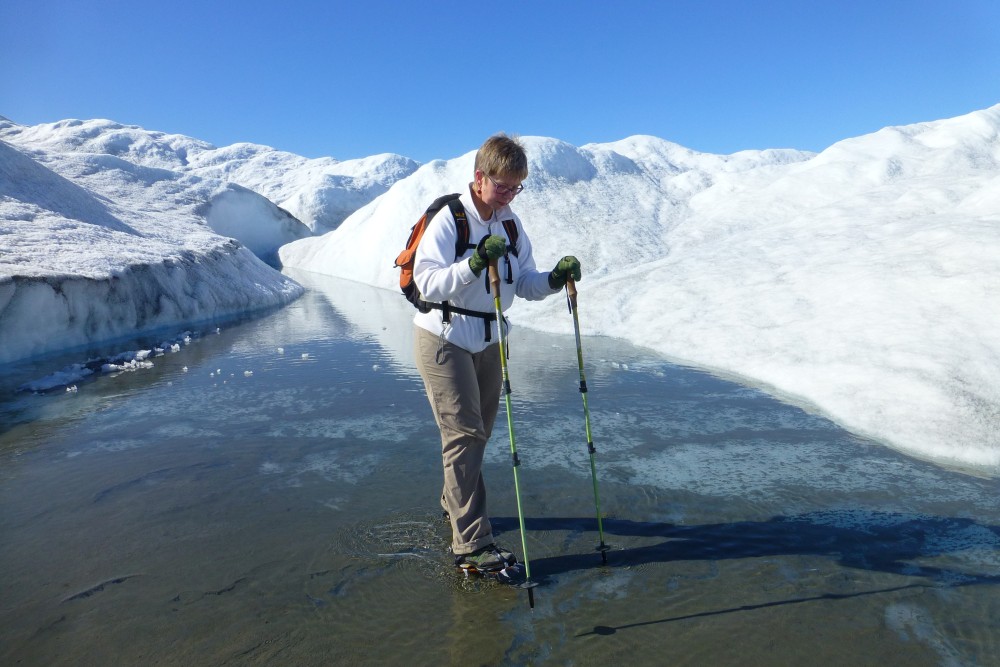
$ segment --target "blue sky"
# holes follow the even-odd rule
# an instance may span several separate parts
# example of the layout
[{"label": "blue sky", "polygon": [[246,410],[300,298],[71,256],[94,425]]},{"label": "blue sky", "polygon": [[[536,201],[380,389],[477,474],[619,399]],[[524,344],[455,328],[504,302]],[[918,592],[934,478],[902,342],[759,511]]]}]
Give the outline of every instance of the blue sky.
[{"label": "blue sky", "polygon": [[189,135],[221,146],[245,140],[312,157],[356,158],[391,151],[422,161],[456,156],[474,149],[493,131],[554,137],[578,145],[648,133],[706,153],[784,147],[818,151],[839,140],[896,125],[956,116],[1000,103],[1000,3],[996,0],[762,0],[518,2],[274,1],[5,0],[0,5],[0,114],[25,125],[71,118],[107,118],[148,129]]}]

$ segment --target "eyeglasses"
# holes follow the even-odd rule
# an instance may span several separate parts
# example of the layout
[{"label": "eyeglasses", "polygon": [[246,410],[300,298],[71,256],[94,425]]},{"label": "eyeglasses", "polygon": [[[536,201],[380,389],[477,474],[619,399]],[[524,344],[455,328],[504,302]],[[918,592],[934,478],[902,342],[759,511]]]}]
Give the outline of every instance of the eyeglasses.
[{"label": "eyeglasses", "polygon": [[509,195],[515,196],[524,190],[524,186],[520,184],[514,187],[499,183],[487,174],[487,178],[494,184],[497,193],[504,195],[511,194]]}]

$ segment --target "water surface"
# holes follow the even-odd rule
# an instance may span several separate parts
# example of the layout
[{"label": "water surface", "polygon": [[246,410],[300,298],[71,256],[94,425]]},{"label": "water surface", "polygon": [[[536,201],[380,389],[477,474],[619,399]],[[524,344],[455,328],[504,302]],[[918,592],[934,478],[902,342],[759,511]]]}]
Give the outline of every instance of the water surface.
[{"label": "water surface", "polygon": [[[78,383],[78,391],[31,395],[12,389],[82,355],[8,368],[0,387],[0,550],[0,663],[26,665],[313,665],[350,664],[559,665],[658,664],[999,665],[1000,485],[911,459],[845,432],[827,420],[748,387],[676,364],[616,340],[583,339],[609,565],[601,566],[574,339],[516,329],[509,342],[515,429],[536,607],[529,610],[526,592],[464,579],[449,566],[448,529],[436,508],[441,479],[438,436],[410,354],[409,306],[400,297],[344,281],[295,274],[310,290],[285,309],[251,320],[209,328],[178,352],[154,358],[154,368]],[[500,543],[522,553],[503,407],[485,465],[491,508]]]}]

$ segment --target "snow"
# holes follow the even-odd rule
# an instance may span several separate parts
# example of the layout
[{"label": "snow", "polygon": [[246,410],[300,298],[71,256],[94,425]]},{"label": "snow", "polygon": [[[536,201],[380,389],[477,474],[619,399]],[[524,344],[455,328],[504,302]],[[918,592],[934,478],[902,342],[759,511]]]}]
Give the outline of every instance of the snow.
[{"label": "snow", "polygon": [[[584,263],[579,299],[583,333],[622,338],[671,358],[736,378],[828,416],[847,428],[917,457],[990,475],[1000,474],[1000,252],[1000,105],[956,118],[891,128],[839,142],[818,154],[778,149],[719,155],[699,153],[656,137],[636,136],[610,143],[574,146],[550,137],[525,137],[531,173],[514,205],[530,234],[540,265],[553,264],[564,254],[576,254]],[[0,363],[156,327],[175,325],[287,302],[302,288],[255,257],[275,253],[286,268],[341,277],[383,288],[396,299],[398,274],[392,263],[422,209],[439,194],[460,191],[471,178],[474,153],[420,165],[399,156],[381,155],[349,162],[299,157],[252,143],[218,148],[197,140],[104,121],[71,121],[27,127],[2,120],[0,135]],[[554,297],[540,303],[517,302],[510,315],[519,326],[572,334],[564,299]],[[134,354],[110,365],[139,368],[150,359]]]},{"label": "snow", "polygon": [[335,228],[351,213],[387,190],[391,184],[416,170],[419,163],[399,155],[384,154],[353,160],[339,161],[328,157],[310,159],[257,144],[242,143],[220,148],[194,138],[151,131],[106,120],[69,120],[27,127],[0,122],[0,140],[58,153],[80,153],[115,156],[136,165],[169,170],[210,179],[217,179],[243,186],[266,197],[314,231],[322,233]]},{"label": "snow", "polygon": [[[179,173],[162,167],[137,164],[114,155],[75,150],[57,142],[30,141],[30,135],[46,135],[37,128],[28,133],[7,121],[0,123],[0,342],[0,363],[189,322],[197,322],[283,304],[300,295],[302,288],[253,255],[273,256],[280,245],[309,234],[308,228],[261,196],[233,183]],[[85,134],[96,142],[102,135],[81,124]]]},{"label": "snow", "polygon": [[[554,263],[563,254],[577,254],[585,268],[579,296],[583,332],[621,338],[691,364],[734,376],[829,416],[847,428],[918,457],[989,474],[1000,473],[1000,315],[995,303],[1000,283],[1000,105],[957,118],[888,129],[837,143],[818,155],[789,150],[747,151],[728,156],[701,154],[654,137],[632,137],[618,142],[575,147],[551,138],[524,137],[531,163],[526,188],[514,204],[531,236],[538,261]],[[391,290],[397,289],[393,260],[411,224],[435,195],[462,189],[470,179],[474,151],[452,160],[428,163],[342,223],[334,233],[286,244],[279,253],[284,266],[347,278]],[[569,334],[573,327],[562,298],[536,303],[519,302],[510,312],[517,324]]]}]

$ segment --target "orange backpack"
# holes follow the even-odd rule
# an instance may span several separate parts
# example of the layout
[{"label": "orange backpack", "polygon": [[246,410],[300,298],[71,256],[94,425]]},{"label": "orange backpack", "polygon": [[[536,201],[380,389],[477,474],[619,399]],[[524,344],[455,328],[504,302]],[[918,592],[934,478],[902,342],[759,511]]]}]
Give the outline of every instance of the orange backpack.
[{"label": "orange backpack", "polygon": [[457,236],[455,247],[455,260],[461,257],[468,249],[477,247],[469,244],[469,227],[464,208],[459,200],[460,195],[456,193],[439,197],[428,208],[412,228],[405,247],[396,258],[394,266],[400,269],[399,285],[406,299],[424,313],[434,305],[422,299],[413,280],[413,268],[418,245],[428,224],[445,205],[449,206],[456,222]]},{"label": "orange backpack", "polygon": [[[404,249],[397,256],[394,266],[400,269],[399,286],[406,299],[422,312],[427,313],[431,308],[442,309],[445,323],[450,321],[450,313],[454,312],[483,318],[486,322],[486,334],[489,341],[489,321],[495,321],[496,317],[494,313],[483,313],[450,306],[447,301],[442,303],[428,302],[421,297],[413,279],[413,270],[417,248],[427,226],[439,211],[447,205],[450,209],[456,225],[455,260],[459,259],[470,249],[475,249],[477,245],[469,242],[470,230],[468,220],[458,193],[440,196],[432,203],[412,228]],[[502,221],[503,226],[508,238],[510,252],[516,256],[518,252],[516,246],[518,235],[516,223],[511,219]],[[509,276],[507,281],[512,282]]]}]

